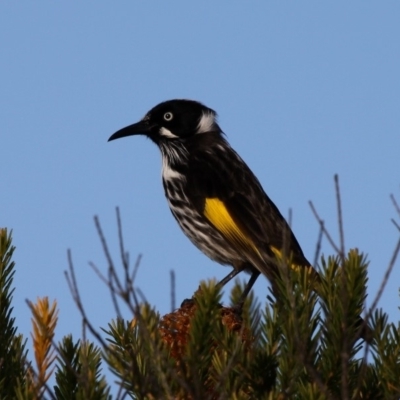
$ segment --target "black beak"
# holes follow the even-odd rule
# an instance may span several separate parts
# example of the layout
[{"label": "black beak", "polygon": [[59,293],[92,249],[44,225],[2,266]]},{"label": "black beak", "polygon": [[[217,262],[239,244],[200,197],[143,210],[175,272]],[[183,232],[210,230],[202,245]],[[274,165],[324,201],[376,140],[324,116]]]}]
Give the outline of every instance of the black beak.
[{"label": "black beak", "polygon": [[150,133],[150,127],[147,121],[139,121],[139,122],[128,126],[121,129],[114,133],[108,140],[109,141],[110,141],[124,137],[129,136],[141,134],[146,134]]}]

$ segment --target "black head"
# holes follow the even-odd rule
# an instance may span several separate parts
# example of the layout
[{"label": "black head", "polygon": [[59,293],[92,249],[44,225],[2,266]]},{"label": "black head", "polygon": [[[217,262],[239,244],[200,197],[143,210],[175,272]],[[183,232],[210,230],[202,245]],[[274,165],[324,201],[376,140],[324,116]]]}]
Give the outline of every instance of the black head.
[{"label": "black head", "polygon": [[143,134],[151,138],[154,142],[158,143],[162,140],[174,140],[185,139],[199,134],[203,134],[209,132],[222,132],[216,121],[217,116],[216,112],[200,103],[192,100],[171,100],[159,104],[149,111],[142,120],[132,125],[126,127],[113,134],[109,139],[109,141],[123,137],[132,135]]}]

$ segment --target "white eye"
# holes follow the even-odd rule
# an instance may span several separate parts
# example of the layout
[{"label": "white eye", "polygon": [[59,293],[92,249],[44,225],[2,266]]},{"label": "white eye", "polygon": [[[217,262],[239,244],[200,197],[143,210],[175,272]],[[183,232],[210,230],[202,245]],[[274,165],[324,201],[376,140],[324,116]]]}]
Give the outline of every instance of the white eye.
[{"label": "white eye", "polygon": [[163,120],[170,121],[173,119],[173,114],[170,112],[166,112],[163,117],[165,119]]}]

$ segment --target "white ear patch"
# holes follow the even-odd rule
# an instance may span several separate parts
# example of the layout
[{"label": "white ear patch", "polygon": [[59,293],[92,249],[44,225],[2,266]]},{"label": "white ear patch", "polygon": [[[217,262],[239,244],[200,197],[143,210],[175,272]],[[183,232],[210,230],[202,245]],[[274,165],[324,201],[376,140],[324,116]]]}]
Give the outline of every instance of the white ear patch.
[{"label": "white ear patch", "polygon": [[160,135],[168,138],[177,138],[177,136],[175,135],[169,130],[164,127],[161,127],[160,132],[159,130]]},{"label": "white ear patch", "polygon": [[209,132],[213,127],[215,123],[215,115],[211,113],[203,113],[198,124],[197,131],[196,133],[202,133]]}]

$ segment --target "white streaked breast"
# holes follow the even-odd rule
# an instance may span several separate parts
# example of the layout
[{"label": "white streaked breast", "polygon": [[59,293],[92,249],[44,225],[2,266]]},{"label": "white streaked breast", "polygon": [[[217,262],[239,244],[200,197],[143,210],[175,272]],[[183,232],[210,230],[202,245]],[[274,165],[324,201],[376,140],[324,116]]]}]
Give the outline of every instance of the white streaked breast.
[{"label": "white streaked breast", "polygon": [[165,180],[178,179],[184,179],[184,176],[180,173],[173,169],[168,162],[168,161],[167,157],[163,156],[162,159],[162,176]]}]

